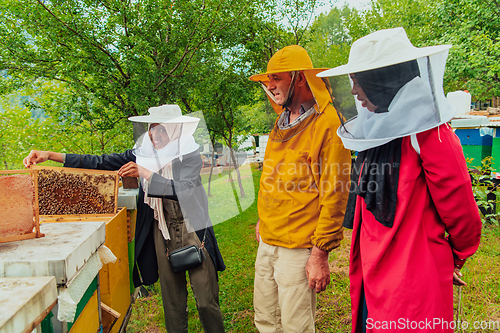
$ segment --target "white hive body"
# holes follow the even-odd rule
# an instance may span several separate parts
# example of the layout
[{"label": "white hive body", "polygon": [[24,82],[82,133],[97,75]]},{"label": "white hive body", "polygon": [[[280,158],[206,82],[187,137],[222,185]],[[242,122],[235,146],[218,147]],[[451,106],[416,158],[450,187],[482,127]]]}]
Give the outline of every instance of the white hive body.
[{"label": "white hive body", "polygon": [[57,297],[57,293],[55,277],[45,277],[0,278],[0,333],[26,332],[31,330],[31,324],[36,321],[39,316],[44,314],[53,307]]}]

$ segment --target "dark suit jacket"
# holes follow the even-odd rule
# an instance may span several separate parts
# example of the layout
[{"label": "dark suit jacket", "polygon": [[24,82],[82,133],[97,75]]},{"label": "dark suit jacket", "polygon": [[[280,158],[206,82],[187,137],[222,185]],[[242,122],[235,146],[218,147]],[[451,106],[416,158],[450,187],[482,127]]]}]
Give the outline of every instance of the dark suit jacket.
[{"label": "dark suit jacket", "polygon": [[[217,271],[223,271],[225,267],[208,214],[208,204],[206,194],[201,184],[199,173],[202,163],[199,151],[195,152],[182,156],[182,161],[178,158],[172,161],[172,169],[175,180],[168,180],[156,174],[151,177],[149,193],[155,196],[175,200],[181,200],[181,205],[184,200],[192,200],[191,209],[185,211],[196,230],[198,225],[207,226],[205,246],[211,257]],[[139,192],[135,239],[135,261],[133,269],[133,278],[135,287],[154,284],[158,279],[158,269],[152,229],[155,225],[154,212],[144,201],[144,192],[141,186]],[[65,167],[108,170],[117,170],[123,165],[131,161],[135,162],[136,158],[131,149],[124,152],[100,156],[90,155],[66,154]],[[198,238],[202,239],[205,233],[205,227],[197,232]]]}]

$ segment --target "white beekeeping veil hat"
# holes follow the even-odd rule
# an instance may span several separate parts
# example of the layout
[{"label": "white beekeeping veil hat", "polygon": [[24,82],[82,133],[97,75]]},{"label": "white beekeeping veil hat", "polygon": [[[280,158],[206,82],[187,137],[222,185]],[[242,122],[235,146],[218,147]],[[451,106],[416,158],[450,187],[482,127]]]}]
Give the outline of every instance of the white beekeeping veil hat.
[{"label": "white beekeeping veil hat", "polygon": [[162,168],[168,163],[176,158],[190,153],[196,151],[199,147],[193,136],[198,126],[200,119],[196,117],[183,116],[179,105],[163,105],[155,107],[148,108],[149,115],[130,117],[129,120],[135,122],[148,123],[148,132],[153,124],[158,124],[163,127],[167,134],[169,139],[168,144],[160,149],[156,149],[147,132],[142,135],[137,141],[134,150],[137,164],[144,167],[152,172],[156,172]]},{"label": "white beekeeping veil hat", "polygon": [[[367,97],[377,108],[374,112],[369,111],[355,96],[354,101],[358,116],[348,121],[338,129],[338,133],[346,148],[361,151],[382,145],[394,139],[428,130],[448,121],[455,115],[455,109],[446,99],[442,88],[445,65],[450,45],[444,45],[419,48],[412,46],[403,28],[396,28],[378,31],[361,38],[352,44],[348,64],[319,73],[318,76],[325,77],[348,75],[352,87],[354,78],[365,93]],[[340,96],[342,89],[338,89],[339,84],[333,84],[335,97]],[[351,88],[344,88],[344,96],[346,91],[351,92]]]},{"label": "white beekeeping veil hat", "polygon": [[[202,111],[191,113],[187,116],[183,116],[180,107],[176,105],[162,105],[157,107],[148,108],[149,115],[128,118],[134,122],[147,123],[149,127],[142,130],[146,131],[137,140],[133,151],[136,157],[136,163],[168,180],[166,184],[172,185],[175,189],[175,194],[185,220],[188,231],[200,230],[225,221],[239,214],[253,203],[255,192],[250,164],[241,159],[237,159],[237,165],[232,164],[223,168],[215,166],[211,171],[211,165],[205,165],[202,155],[215,153]],[[149,180],[142,179],[141,183],[145,194],[145,202],[154,210],[155,219],[159,221],[159,227],[165,239],[169,238],[165,217],[163,213],[163,196],[149,195]],[[232,169],[232,174],[236,176],[234,171],[238,170],[242,175],[242,186],[247,194],[244,198],[238,191],[234,191],[234,184],[228,173],[228,169]],[[154,137],[150,136],[151,129],[160,127],[166,132],[166,139],[160,147]],[[210,172],[219,171],[217,176],[209,177]],[[223,152],[228,151],[227,147],[221,147]],[[206,191],[211,187],[210,197]],[[245,158],[247,153],[243,152]]]}]

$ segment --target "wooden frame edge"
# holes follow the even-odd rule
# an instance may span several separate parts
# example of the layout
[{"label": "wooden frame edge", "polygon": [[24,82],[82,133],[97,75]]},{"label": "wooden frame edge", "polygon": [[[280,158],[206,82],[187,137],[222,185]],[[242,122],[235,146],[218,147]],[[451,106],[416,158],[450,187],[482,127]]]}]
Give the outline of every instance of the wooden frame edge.
[{"label": "wooden frame edge", "polygon": [[65,171],[78,173],[99,174],[113,175],[117,175],[116,171],[103,170],[95,169],[73,168],[64,167],[42,166],[38,165],[34,165],[30,168],[37,170],[48,170]]},{"label": "wooden frame edge", "polygon": [[58,300],[56,299],[51,305],[30,324],[27,327],[23,332],[24,333],[29,333],[33,331],[44,319],[48,314],[55,306],[57,304]]},{"label": "wooden frame edge", "polygon": [[35,238],[38,238],[38,236],[37,232],[33,232],[29,233],[20,235],[6,236],[0,237],[0,243],[4,243],[17,241]]},{"label": "wooden frame edge", "polygon": [[115,202],[114,213],[116,214],[118,211],[118,201],[119,183],[119,176],[116,172],[115,183]]},{"label": "wooden frame edge", "polygon": [[16,241],[34,238],[38,238],[46,236],[40,231],[39,207],[38,198],[38,170],[31,168],[27,169],[5,170],[0,170],[0,175],[21,174],[29,173],[31,175],[33,182],[34,194],[33,203],[34,217],[34,221],[35,225],[34,228],[36,230],[26,234],[20,235],[8,236],[0,237],[0,243],[3,243]]}]

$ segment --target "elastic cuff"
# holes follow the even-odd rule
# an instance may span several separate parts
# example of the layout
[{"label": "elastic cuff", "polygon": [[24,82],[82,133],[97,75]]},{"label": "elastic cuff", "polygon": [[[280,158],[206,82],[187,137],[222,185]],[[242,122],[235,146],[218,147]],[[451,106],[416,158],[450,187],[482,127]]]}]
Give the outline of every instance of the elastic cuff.
[{"label": "elastic cuff", "polygon": [[331,242],[326,245],[324,244],[321,245],[317,243],[312,242],[313,246],[315,246],[321,250],[323,251],[330,252],[336,248],[340,246],[340,239],[339,241]]},{"label": "elastic cuff", "polygon": [[466,261],[466,259],[460,259],[456,257],[454,257],[454,267],[460,269],[462,268]]},{"label": "elastic cuff", "polygon": [[323,237],[314,236],[314,234],[311,238],[311,244],[326,252],[330,252],[340,246],[340,244],[344,237],[343,234],[343,229],[341,226],[340,229],[333,235],[329,235],[326,239],[323,235]]}]

